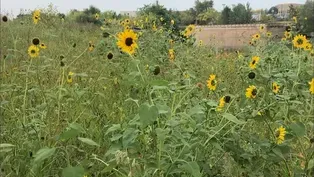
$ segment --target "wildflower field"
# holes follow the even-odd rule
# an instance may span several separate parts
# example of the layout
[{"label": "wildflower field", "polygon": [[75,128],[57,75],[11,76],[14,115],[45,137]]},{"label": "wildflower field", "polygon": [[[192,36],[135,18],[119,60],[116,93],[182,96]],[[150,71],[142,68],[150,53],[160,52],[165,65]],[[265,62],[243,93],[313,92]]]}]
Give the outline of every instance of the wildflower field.
[{"label": "wildflower field", "polygon": [[151,17],[140,17],[132,19],[104,19],[99,13],[94,16],[102,25],[88,24],[84,25],[59,17],[52,13],[35,10],[31,16],[15,20],[1,19],[1,110],[0,157],[1,177],[182,177],[310,177],[314,176],[314,54],[312,41],[296,31],[292,21],[291,30],[282,34],[282,40],[277,41],[263,26],[242,51],[223,52],[205,45],[200,41],[195,40],[194,35],[199,29],[192,24],[179,33],[174,33],[172,26],[177,22]]}]

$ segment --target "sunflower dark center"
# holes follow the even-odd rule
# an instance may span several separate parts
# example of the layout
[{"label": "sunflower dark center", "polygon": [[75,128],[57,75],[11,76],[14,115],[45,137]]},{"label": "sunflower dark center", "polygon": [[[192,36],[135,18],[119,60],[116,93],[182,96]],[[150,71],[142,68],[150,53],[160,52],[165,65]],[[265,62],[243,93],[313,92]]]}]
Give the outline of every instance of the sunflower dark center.
[{"label": "sunflower dark center", "polygon": [[248,76],[250,79],[254,79],[256,74],[254,72],[250,72]]},{"label": "sunflower dark center", "polygon": [[252,95],[255,96],[257,95],[257,89],[253,89],[252,91]]},{"label": "sunflower dark center", "polygon": [[31,51],[32,54],[35,54],[36,52],[33,48]]},{"label": "sunflower dark center", "polygon": [[32,42],[34,45],[38,45],[40,42],[41,41],[37,38],[34,38],[32,41]]},{"label": "sunflower dark center", "polygon": [[280,134],[280,132],[278,130],[275,134],[276,138],[278,138]]},{"label": "sunflower dark center", "polygon": [[256,64],[256,60],[253,60],[252,63],[253,65]]},{"label": "sunflower dark center", "polygon": [[133,39],[129,37],[130,38],[126,38],[125,43],[127,46],[131,46],[133,43]]},{"label": "sunflower dark center", "polygon": [[301,45],[303,44],[303,39],[298,39],[297,42],[300,46]]},{"label": "sunflower dark center", "polygon": [[108,59],[112,59],[113,58],[113,54],[112,53],[108,53],[107,57]]},{"label": "sunflower dark center", "polygon": [[4,22],[7,22],[8,20],[7,16],[3,16],[2,19]]},{"label": "sunflower dark center", "polygon": [[215,80],[211,80],[211,85],[214,86],[216,85],[216,81]]},{"label": "sunflower dark center", "polygon": [[35,16],[35,19],[38,19],[38,16]]},{"label": "sunflower dark center", "polygon": [[225,102],[228,103],[230,102],[231,98],[230,96],[225,96],[224,99]]}]

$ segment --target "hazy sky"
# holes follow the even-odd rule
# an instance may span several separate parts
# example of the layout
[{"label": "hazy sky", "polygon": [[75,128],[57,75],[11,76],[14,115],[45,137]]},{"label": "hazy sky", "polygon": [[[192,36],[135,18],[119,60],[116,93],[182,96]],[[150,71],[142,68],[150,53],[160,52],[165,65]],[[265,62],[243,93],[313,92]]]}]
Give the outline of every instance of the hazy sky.
[{"label": "hazy sky", "polygon": [[[88,7],[89,5],[93,5],[103,10],[114,10],[118,12],[123,11],[131,11],[141,7],[145,4],[149,4],[155,2],[155,0],[1,0],[1,13],[12,13],[15,15],[19,14],[21,8],[26,9],[31,9],[47,7],[49,3],[53,4],[57,7],[58,11],[65,13],[72,9],[82,9]],[[214,0],[214,5],[216,9],[221,10],[224,4],[229,5],[240,3],[244,3],[249,2],[253,9],[268,8],[275,5],[282,3],[305,3],[306,0],[253,0]],[[159,3],[163,5],[168,8],[179,10],[184,10],[189,8],[194,5],[194,0],[159,0]]]}]

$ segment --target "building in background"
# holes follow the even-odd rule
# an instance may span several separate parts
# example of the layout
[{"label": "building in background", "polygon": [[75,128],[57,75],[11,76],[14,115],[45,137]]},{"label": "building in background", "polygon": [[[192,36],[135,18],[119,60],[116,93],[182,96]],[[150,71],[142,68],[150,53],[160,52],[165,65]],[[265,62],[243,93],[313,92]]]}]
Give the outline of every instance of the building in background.
[{"label": "building in background", "polygon": [[136,17],[137,15],[137,11],[120,11],[120,14],[123,15],[131,17]]},{"label": "building in background", "polygon": [[252,13],[252,18],[256,21],[261,21],[262,15],[262,11],[264,10],[260,9],[258,10],[253,10]]},{"label": "building in background", "polygon": [[284,19],[290,18],[289,17],[289,10],[291,5],[295,7],[296,8],[301,6],[304,4],[290,3],[285,3],[283,4],[279,4],[275,6],[278,10],[277,18]]}]

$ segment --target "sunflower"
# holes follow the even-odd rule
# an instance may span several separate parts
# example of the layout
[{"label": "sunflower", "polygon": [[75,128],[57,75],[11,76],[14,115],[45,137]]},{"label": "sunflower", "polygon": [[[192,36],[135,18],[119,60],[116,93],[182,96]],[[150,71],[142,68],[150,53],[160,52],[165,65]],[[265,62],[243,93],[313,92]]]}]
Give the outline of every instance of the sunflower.
[{"label": "sunflower", "polygon": [[293,40],[293,43],[294,47],[299,48],[304,48],[305,46],[306,43],[307,45],[307,41],[306,36],[302,35],[298,34],[300,35],[295,36]]},{"label": "sunflower", "polygon": [[208,89],[213,90],[213,91],[216,90],[217,85],[216,76],[217,75],[211,74],[208,80],[207,81],[207,85]]},{"label": "sunflower", "polygon": [[97,12],[95,15],[95,19],[98,20],[99,18],[99,14]]},{"label": "sunflower", "polygon": [[309,83],[310,87],[309,90],[311,94],[314,94],[314,78],[312,78],[312,79]]},{"label": "sunflower", "polygon": [[292,34],[291,36],[291,32],[287,31],[285,31],[284,34],[285,38],[287,38],[287,39],[291,38]]},{"label": "sunflower", "polygon": [[94,50],[95,46],[92,42],[91,40],[89,43],[89,48],[88,49],[90,52]]},{"label": "sunflower", "polygon": [[272,89],[273,93],[277,94],[279,92],[280,86],[275,82],[273,82],[272,85]]},{"label": "sunflower", "polygon": [[190,25],[188,26],[187,26],[183,33],[183,37],[184,36],[187,38],[191,37],[190,36],[194,34],[196,26],[195,28],[195,25]]},{"label": "sunflower", "polygon": [[295,23],[297,23],[298,22],[297,17],[293,16],[295,17],[292,18]]},{"label": "sunflower", "polygon": [[131,55],[135,53],[135,49],[138,48],[137,42],[136,44],[138,38],[136,32],[135,34],[133,30],[125,30],[124,32],[120,32],[117,37],[118,37],[118,40],[117,45],[122,51],[127,53]]},{"label": "sunflower", "polygon": [[174,40],[172,39],[170,39],[169,42],[171,46],[174,44]]},{"label": "sunflower", "polygon": [[266,27],[263,23],[262,26],[261,24],[259,28],[262,33],[265,29]]},{"label": "sunflower", "polygon": [[253,85],[249,86],[246,90],[246,97],[250,99],[253,98],[255,98],[257,94],[257,88]]},{"label": "sunflower", "polygon": [[43,43],[41,43],[40,46],[40,48],[45,49],[48,47]]},{"label": "sunflower", "polygon": [[312,44],[308,42],[308,43],[305,44],[304,49],[304,50],[309,51],[311,51],[313,46],[312,45]]},{"label": "sunflower", "polygon": [[175,60],[175,53],[174,49],[169,49],[168,54],[170,60],[173,61]]},{"label": "sunflower", "polygon": [[33,12],[33,16],[32,16],[34,24],[37,24],[40,19],[40,12],[41,14],[40,10],[36,10]]},{"label": "sunflower", "polygon": [[286,129],[282,126],[280,126],[280,127],[276,129],[276,135],[275,133],[276,139],[276,143],[278,144],[282,144],[285,139],[286,131]]},{"label": "sunflower", "polygon": [[73,77],[74,73],[73,72],[69,72],[67,77],[67,81],[68,83],[72,83],[73,81]]},{"label": "sunflower", "polygon": [[201,40],[200,39],[198,45],[201,46],[203,46],[203,41]]},{"label": "sunflower", "polygon": [[253,59],[252,60],[249,65],[249,66],[251,69],[255,69],[258,62],[259,62],[260,58],[261,57],[255,56],[251,58]]},{"label": "sunflower", "polygon": [[222,110],[224,107],[226,102],[225,101],[225,97],[224,95],[221,99],[220,97],[218,108],[217,106],[217,111],[222,111]]},{"label": "sunflower", "polygon": [[266,35],[267,37],[271,37],[272,35],[272,33],[271,32],[267,32]]},{"label": "sunflower", "polygon": [[253,40],[259,40],[261,36],[260,35],[258,32],[257,34],[255,34],[251,37],[253,37]]},{"label": "sunflower", "polygon": [[152,27],[153,32],[154,31],[157,31],[157,28],[155,22]]},{"label": "sunflower", "polygon": [[129,25],[130,23],[130,19],[125,19],[124,21],[126,25]]},{"label": "sunflower", "polygon": [[38,47],[35,45],[31,45],[30,47],[29,45],[28,52],[28,53],[31,58],[35,58],[39,56],[39,51],[40,51]]},{"label": "sunflower", "polygon": [[124,27],[124,31],[125,29],[126,31],[131,29],[130,28],[128,25],[125,25]]},{"label": "sunflower", "polygon": [[185,79],[189,79],[190,77],[190,76],[187,72],[183,74],[183,76]]}]

